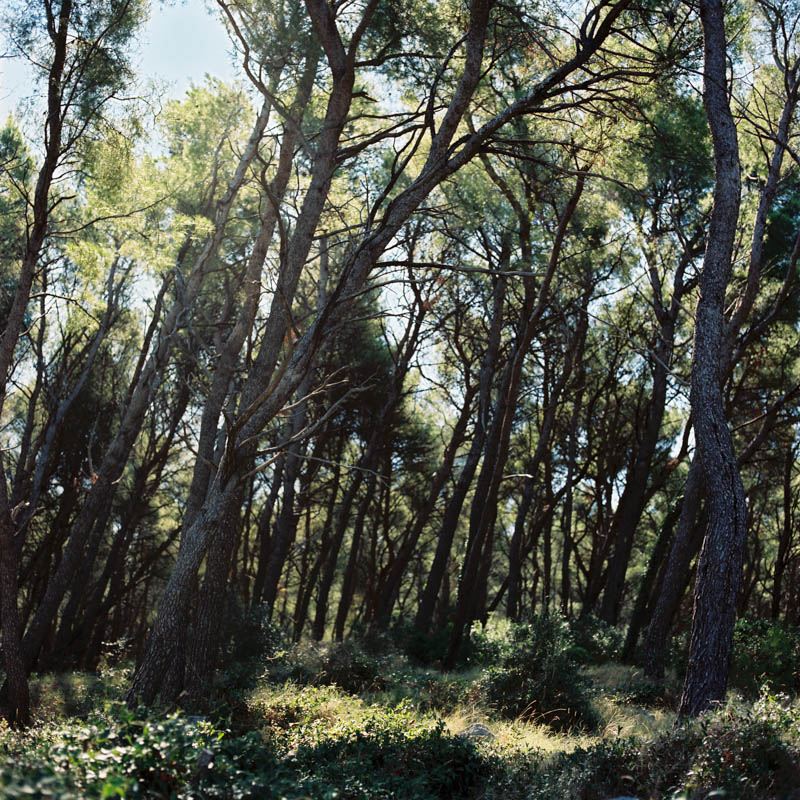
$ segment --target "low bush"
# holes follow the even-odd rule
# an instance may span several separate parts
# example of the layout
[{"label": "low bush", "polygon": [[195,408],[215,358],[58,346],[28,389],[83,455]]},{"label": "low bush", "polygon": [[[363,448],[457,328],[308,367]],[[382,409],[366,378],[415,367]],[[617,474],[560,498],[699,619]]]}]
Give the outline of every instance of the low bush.
[{"label": "low bush", "polygon": [[235,599],[231,599],[228,604],[230,612],[226,617],[226,624],[221,636],[226,661],[245,662],[256,660],[261,663],[273,657],[288,646],[288,636],[285,630],[270,619],[269,610],[265,604],[258,604],[245,608]]},{"label": "low bush", "polygon": [[396,704],[407,699],[417,711],[425,713],[430,712],[447,715],[462,706],[475,706],[481,703],[483,699],[481,688],[473,678],[457,673],[444,674],[430,670],[406,667],[394,670],[386,676],[386,687],[381,696],[381,701]]},{"label": "low bush", "polygon": [[[415,665],[440,667],[447,655],[453,628],[451,623],[425,632],[418,630],[412,623],[399,618],[392,626],[391,633],[397,649]],[[474,628],[462,643],[455,666],[458,671],[478,666],[488,666],[497,662],[500,655],[501,645],[497,633],[490,624],[486,628]]]},{"label": "low bush", "polygon": [[338,798],[405,798],[409,800],[469,797],[489,773],[488,765],[469,740],[450,735],[441,721],[433,725],[420,722],[407,702],[387,711],[373,707],[365,718],[345,721],[333,726],[321,721],[289,730],[284,743],[289,747],[287,764],[302,778],[301,788],[311,797],[326,797],[325,789],[335,788]]},{"label": "low bush", "polygon": [[295,646],[275,656],[269,666],[269,677],[273,683],[292,681],[300,685],[336,686],[347,692],[356,693],[381,690],[386,686],[386,675],[389,670],[388,657],[369,654],[355,640],[341,643],[308,643]]},{"label": "low bush", "polygon": [[784,697],[763,696],[749,710],[739,711],[728,709],[705,716],[648,741],[621,738],[602,741],[595,745],[561,754],[550,762],[542,762],[525,773],[527,800],[549,800],[554,797],[587,800],[602,800],[619,795],[645,797],[655,800],[703,800],[723,797],[727,800],[788,800],[796,797],[800,781],[800,751],[797,743],[800,732],[800,711]]},{"label": "low bush", "polygon": [[83,723],[38,727],[24,733],[0,730],[0,796],[5,798],[46,797],[61,800],[131,798],[201,800],[260,798],[366,800],[391,797],[409,800],[435,800],[471,796],[490,770],[471,742],[449,734],[443,725],[420,721],[407,702],[392,710],[371,709],[351,719],[334,721],[314,709],[331,699],[323,689],[297,692],[293,708],[285,707],[281,724],[266,716],[271,727],[237,736],[202,719],[175,715],[160,720],[143,718],[119,704]]},{"label": "low bush", "polygon": [[509,626],[498,665],[489,668],[481,682],[487,702],[501,715],[507,718],[522,718],[543,722],[557,730],[577,726],[589,729],[596,727],[597,720],[590,703],[588,685],[570,651],[573,644],[567,623],[561,617],[550,615],[534,616],[528,623]]},{"label": "low bush", "polygon": [[106,798],[115,797],[172,797],[192,788],[199,752],[219,741],[222,734],[206,721],[174,715],[159,720],[141,719],[122,705],[111,706],[104,714],[95,714],[86,721],[59,725],[42,725],[22,733],[4,730],[1,740],[0,784],[2,797]]},{"label": "low bush", "polygon": [[763,684],[768,683],[775,691],[797,691],[800,687],[800,628],[786,627],[777,621],[742,618],[736,621],[734,633],[733,661],[731,671],[731,683],[749,696],[756,696]]},{"label": "low bush", "polygon": [[572,643],[570,647],[570,654],[574,660],[584,664],[599,664],[612,660],[616,660],[620,655],[624,641],[624,631],[592,615],[586,615],[568,621]]}]

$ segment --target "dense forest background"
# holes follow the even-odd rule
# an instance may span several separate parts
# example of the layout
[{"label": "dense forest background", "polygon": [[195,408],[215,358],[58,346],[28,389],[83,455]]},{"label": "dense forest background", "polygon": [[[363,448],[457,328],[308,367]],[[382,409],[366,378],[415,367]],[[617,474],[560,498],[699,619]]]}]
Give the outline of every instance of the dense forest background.
[{"label": "dense forest background", "polygon": [[692,715],[725,696],[736,616],[800,624],[798,435],[800,400],[800,179],[797,120],[800,6],[793,0],[601,1],[595,5],[447,0],[216,0],[242,75],[236,85],[200,77],[184,98],[162,103],[137,85],[131,61],[148,7],[144,0],[12,0],[0,10],[8,57],[27,60],[36,76],[28,104],[0,130],[0,580],[5,718],[29,719],[29,677],[35,671],[95,668],[110,657],[135,660],[129,703],[199,699],[259,627],[277,625],[291,641],[392,636],[417,658],[449,670],[465,662],[476,631],[491,617],[519,622],[550,615],[599,620],[620,630],[621,655],[661,683],[674,638],[689,655],[680,713]]}]

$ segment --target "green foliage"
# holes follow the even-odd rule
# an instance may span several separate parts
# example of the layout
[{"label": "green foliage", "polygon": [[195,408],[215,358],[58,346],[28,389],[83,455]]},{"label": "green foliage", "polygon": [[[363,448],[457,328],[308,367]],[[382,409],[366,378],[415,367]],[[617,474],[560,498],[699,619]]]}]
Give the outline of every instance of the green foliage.
[{"label": "green foliage", "polygon": [[65,798],[156,797],[178,796],[182,789],[191,781],[198,753],[206,746],[213,746],[224,734],[209,723],[175,715],[160,720],[140,718],[120,704],[109,706],[103,714],[91,716],[85,723],[79,721],[61,726],[41,726],[24,733],[16,733],[6,730],[2,738],[2,762],[0,766],[0,784],[4,797],[36,796]]},{"label": "green foliage", "polygon": [[315,677],[315,682],[324,685],[335,685],[346,691],[355,693],[383,687],[382,664],[380,659],[366,653],[355,642],[344,642],[330,645],[323,652],[319,671]]},{"label": "green foliage", "polygon": [[432,712],[445,715],[456,712],[459,707],[476,707],[482,699],[480,686],[471,675],[455,674],[443,674],[433,670],[411,669],[398,669],[387,675],[386,688],[381,696],[389,698],[389,702],[410,701],[418,711],[425,713]]},{"label": "green foliage", "polygon": [[229,658],[237,662],[253,660],[263,661],[272,658],[285,649],[287,642],[287,632],[269,618],[269,610],[265,604],[256,604],[246,609],[232,597],[229,603],[230,612],[226,617],[229,628],[221,638],[226,647]]},{"label": "green foliage", "polygon": [[[391,631],[398,648],[416,665],[440,665],[446,656],[452,631],[452,623],[425,632],[418,629],[409,620],[396,619]],[[497,662],[501,651],[501,641],[494,633],[481,630],[473,630],[460,649],[456,669],[464,669],[476,666],[487,666]]]},{"label": "green foliage", "polygon": [[573,659],[583,664],[599,664],[619,657],[624,641],[624,631],[592,615],[585,615],[569,621],[569,627],[573,642],[569,652]]},{"label": "green foliage", "polygon": [[290,745],[290,764],[299,774],[310,776],[303,788],[313,797],[331,796],[324,793],[323,783],[335,786],[342,798],[454,798],[466,796],[489,771],[469,740],[449,735],[441,722],[432,726],[420,723],[407,703],[390,710],[371,709],[365,720],[346,721],[332,727],[319,721],[290,734],[286,742]]},{"label": "green foliage", "polygon": [[33,163],[20,131],[14,119],[10,117],[0,132],[0,319],[6,320],[11,309],[17,284],[18,264],[24,249],[25,198],[22,192],[29,189],[32,177]]},{"label": "green foliage", "polygon": [[642,797],[687,800],[723,797],[738,800],[757,797],[766,800],[789,797],[800,777],[797,738],[800,711],[781,697],[763,696],[751,709],[744,711],[725,710],[703,717],[700,721],[681,725],[669,733],[645,742],[629,739],[606,739],[590,747],[563,754],[525,774],[527,785],[525,796],[530,800],[542,800],[557,797],[599,800],[622,794]]},{"label": "green foliage", "polygon": [[346,692],[357,693],[382,689],[385,685],[384,674],[388,671],[386,658],[366,652],[355,640],[341,643],[321,644],[297,646],[277,655],[270,669],[271,679],[279,681],[291,680],[303,684],[318,686],[336,686]]},{"label": "green foliage", "polygon": [[731,683],[751,696],[757,695],[762,685],[767,683],[776,690],[800,690],[800,629],[784,626],[776,621],[742,618],[736,621],[734,633],[733,661],[731,671]]},{"label": "green foliage", "polygon": [[483,682],[484,692],[489,703],[504,717],[530,719],[543,722],[556,729],[562,729],[574,726],[593,728],[597,721],[589,700],[587,685],[571,653],[574,644],[566,621],[555,615],[540,615],[532,618],[528,623],[510,626],[498,666],[489,667]]},{"label": "green foliage", "polygon": [[203,719],[175,714],[162,719],[144,718],[118,704],[84,722],[37,727],[23,734],[4,729],[1,736],[0,791],[3,797],[105,798],[252,798],[273,797],[302,798],[454,798],[466,795],[489,771],[471,743],[448,734],[442,724],[421,723],[407,703],[391,710],[371,709],[365,717],[334,724],[313,714],[323,697],[307,691],[299,694],[291,714],[283,717],[285,724],[271,727],[266,735],[253,731],[238,736]]},{"label": "green foliage", "polygon": [[[462,702],[477,684],[466,676],[449,676],[398,669],[386,672],[386,681],[398,687],[401,679],[409,695],[398,702],[385,694],[368,702],[331,686],[263,685],[248,696],[247,726],[175,713],[165,716],[107,701],[102,712],[84,710],[84,719],[41,721],[25,733],[0,727],[0,797],[99,798],[274,798],[326,800],[396,798],[411,800],[469,797],[539,800],[558,798],[602,800],[619,795],[666,800],[703,800],[714,797],[786,800],[800,783],[800,707],[783,696],[763,693],[751,706],[729,706],[653,738],[564,739],[558,754],[516,747],[510,740],[479,744],[449,733],[444,723],[420,714],[421,707],[446,708]],[[505,633],[505,656],[515,648],[523,628],[542,645],[554,638],[569,639],[566,624],[556,618],[513,627]],[[95,701],[113,690],[120,677],[109,673],[92,691]],[[68,676],[76,687],[86,682],[81,676]],[[567,753],[571,742],[584,745]],[[41,691],[53,692],[49,683]]]},{"label": "green foliage", "polygon": [[[130,62],[133,38],[147,17],[147,4],[142,0],[74,0],[69,18],[69,42],[62,95],[70,98],[69,111],[75,118],[72,122],[81,129],[81,135],[86,136],[88,131],[82,125],[104,113],[108,99],[120,93],[131,84],[134,77]],[[13,56],[25,55],[37,68],[36,76],[40,81],[45,92],[47,87],[49,57],[53,43],[54,27],[48,19],[48,8],[53,15],[59,13],[48,4],[31,2],[27,0],[13,0],[6,4],[0,22],[8,42],[13,42]]]}]

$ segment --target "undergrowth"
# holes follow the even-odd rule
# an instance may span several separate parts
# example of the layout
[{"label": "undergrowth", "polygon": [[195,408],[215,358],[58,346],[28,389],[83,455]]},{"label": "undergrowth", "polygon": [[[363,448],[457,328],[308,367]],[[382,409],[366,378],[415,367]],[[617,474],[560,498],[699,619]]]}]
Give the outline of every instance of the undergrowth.
[{"label": "undergrowth", "polygon": [[[746,800],[800,800],[800,707],[788,696],[764,688],[753,700],[734,698],[718,711],[674,728],[675,679],[657,693],[638,670],[609,661],[607,653],[619,644],[603,626],[589,625],[580,633],[553,616],[484,631],[484,653],[494,652],[489,662],[450,674],[409,660],[395,642],[289,646],[273,637],[262,651],[230,666],[202,709],[127,709],[121,701],[131,667],[106,668],[99,674],[44,675],[33,682],[38,722],[26,732],[0,727],[0,797],[198,799],[274,798],[324,800],[430,799],[601,800],[621,796],[652,800]],[[555,725],[543,710],[560,706],[571,710]],[[599,646],[586,647],[586,637],[596,637]],[[460,735],[472,725],[478,735]]]}]

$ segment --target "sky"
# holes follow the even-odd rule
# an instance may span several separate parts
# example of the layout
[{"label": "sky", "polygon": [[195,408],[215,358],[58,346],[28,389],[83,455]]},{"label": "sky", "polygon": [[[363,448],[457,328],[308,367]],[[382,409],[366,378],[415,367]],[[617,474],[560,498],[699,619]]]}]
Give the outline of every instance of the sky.
[{"label": "sky", "polygon": [[[191,83],[201,83],[205,73],[227,80],[233,79],[236,73],[230,58],[231,45],[225,30],[216,13],[209,11],[211,6],[204,0],[173,0],[168,4],[157,0],[152,0],[149,20],[141,34],[139,52],[134,60],[142,80],[155,79],[168,84],[168,97],[181,96]],[[0,59],[0,125],[20,102],[31,95],[31,74],[24,63],[9,59]],[[0,52],[6,50],[0,39]]]}]

